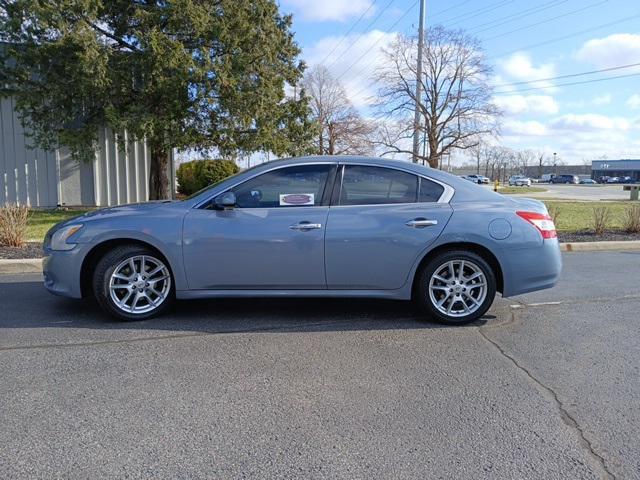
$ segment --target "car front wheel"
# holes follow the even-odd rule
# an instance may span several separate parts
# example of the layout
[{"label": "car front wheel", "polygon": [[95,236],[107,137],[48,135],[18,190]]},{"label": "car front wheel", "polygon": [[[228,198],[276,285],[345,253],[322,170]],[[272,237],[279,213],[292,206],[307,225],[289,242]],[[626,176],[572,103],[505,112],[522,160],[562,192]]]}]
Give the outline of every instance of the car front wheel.
[{"label": "car front wheel", "polygon": [[496,281],[494,272],[488,263],[477,253],[462,251],[450,251],[439,254],[428,262],[419,274],[418,282],[414,299],[421,310],[431,318],[441,323],[453,325],[460,325],[472,322],[484,315],[494,301],[496,290]]},{"label": "car front wheel", "polygon": [[174,297],[174,288],[170,270],[165,260],[160,258],[158,254],[140,246],[122,246],[114,249],[107,253],[98,263],[94,271],[93,286],[95,297],[102,308],[110,314],[122,320],[132,321],[148,319],[160,313],[168,307]]}]

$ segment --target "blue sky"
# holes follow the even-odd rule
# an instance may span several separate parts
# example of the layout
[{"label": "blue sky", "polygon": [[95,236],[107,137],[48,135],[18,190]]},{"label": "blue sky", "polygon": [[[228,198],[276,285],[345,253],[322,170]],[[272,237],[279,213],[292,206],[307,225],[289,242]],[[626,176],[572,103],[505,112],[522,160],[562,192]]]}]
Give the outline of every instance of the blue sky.
[{"label": "blue sky", "polygon": [[[626,65],[640,62],[640,0],[427,0],[427,24],[441,24],[448,27],[464,29],[481,40],[489,62],[494,68],[493,84],[497,86]],[[558,84],[640,73],[640,66],[553,81],[497,87],[495,101],[505,112],[500,143],[518,149],[529,148],[557,153],[567,163],[578,163],[605,155],[609,158],[640,158],[640,75],[574,86],[553,86]],[[366,115],[371,111],[367,105],[375,90],[370,78],[381,60],[380,48],[392,41],[395,33],[415,33],[418,15],[418,1],[412,0],[280,0],[281,11],[294,14],[293,28],[308,65],[324,63],[343,83],[354,105]],[[524,90],[547,85],[553,88]]]}]

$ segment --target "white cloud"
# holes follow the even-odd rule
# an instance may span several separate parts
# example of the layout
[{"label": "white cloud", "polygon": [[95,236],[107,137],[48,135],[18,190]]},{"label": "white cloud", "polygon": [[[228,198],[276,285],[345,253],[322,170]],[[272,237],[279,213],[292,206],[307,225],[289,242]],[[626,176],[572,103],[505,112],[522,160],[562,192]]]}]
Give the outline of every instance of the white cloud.
[{"label": "white cloud", "polygon": [[[382,49],[389,46],[396,37],[396,33],[389,33],[377,30],[373,30],[365,34],[354,34],[347,37],[327,37],[322,39],[305,51],[305,58],[310,66],[323,62],[333,76],[342,83],[349,98],[356,107],[363,107],[369,105],[377,87],[371,83],[375,73],[383,64],[385,60]],[[332,51],[337,44],[338,48],[326,59],[327,53]]]},{"label": "white cloud", "polygon": [[554,114],[558,113],[559,109],[558,105],[553,97],[549,95],[503,95],[494,97],[494,103],[506,113],[513,115],[527,113],[550,114]]},{"label": "white cloud", "polygon": [[575,55],[577,59],[595,65],[600,68],[607,68],[615,66],[636,63],[640,62],[640,34],[613,34],[603,38],[592,39],[584,43]]},{"label": "white cloud", "polygon": [[542,122],[535,121],[508,120],[504,122],[502,129],[502,133],[506,136],[512,137],[517,136],[544,136],[548,134],[548,129]]},{"label": "white cloud", "polygon": [[633,94],[626,102],[626,104],[629,108],[634,109],[639,109],[640,107],[640,95],[638,94]]},{"label": "white cloud", "polygon": [[[535,66],[529,55],[523,52],[516,52],[500,63],[501,70],[509,77],[515,80],[524,81],[532,81],[555,76],[555,68],[553,63],[547,63]],[[546,82],[535,82],[536,87],[550,86],[553,84]]]},{"label": "white cloud", "polygon": [[[360,15],[369,9],[372,3],[372,0],[351,0],[347,1],[343,0],[283,0],[283,5],[293,9],[294,13],[300,15],[304,20],[311,21],[335,21],[344,22],[355,16]],[[372,14],[376,8],[372,8],[368,11],[368,15]]]},{"label": "white cloud", "polygon": [[590,132],[608,130],[612,130],[625,131],[630,129],[632,124],[628,119],[616,117],[608,117],[604,115],[588,113],[590,114],[567,114],[553,120],[551,124],[554,128],[567,130],[575,132]]},{"label": "white cloud", "polygon": [[608,105],[611,103],[612,99],[612,95],[608,93],[606,93],[601,95],[597,95],[593,98],[591,103],[596,106],[601,106]]}]

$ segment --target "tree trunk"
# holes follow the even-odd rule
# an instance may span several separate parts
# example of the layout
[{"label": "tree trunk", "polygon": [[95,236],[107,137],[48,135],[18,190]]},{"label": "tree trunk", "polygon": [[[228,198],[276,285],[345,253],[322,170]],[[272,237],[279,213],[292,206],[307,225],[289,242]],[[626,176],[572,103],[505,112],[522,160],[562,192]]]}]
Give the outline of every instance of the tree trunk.
[{"label": "tree trunk", "polygon": [[335,149],[335,144],[334,131],[333,124],[330,123],[328,126],[328,154],[330,155],[334,155]]},{"label": "tree trunk", "polygon": [[539,157],[538,174],[538,178],[541,179],[543,174],[543,163],[544,157],[542,156]]},{"label": "tree trunk", "polygon": [[165,148],[157,147],[152,147],[151,150],[150,166],[149,185],[149,200],[161,200],[171,198],[168,173],[169,161],[169,155]]}]

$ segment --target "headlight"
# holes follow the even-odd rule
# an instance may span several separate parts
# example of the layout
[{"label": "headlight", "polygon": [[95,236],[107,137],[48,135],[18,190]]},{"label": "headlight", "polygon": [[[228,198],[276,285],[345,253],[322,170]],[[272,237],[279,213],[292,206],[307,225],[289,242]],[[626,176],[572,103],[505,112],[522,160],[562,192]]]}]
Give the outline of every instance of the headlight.
[{"label": "headlight", "polygon": [[50,248],[53,250],[70,250],[75,247],[75,243],[67,243],[67,239],[68,239],[80,229],[82,228],[83,224],[77,224],[73,225],[70,225],[58,230],[52,235],[51,240]]}]

